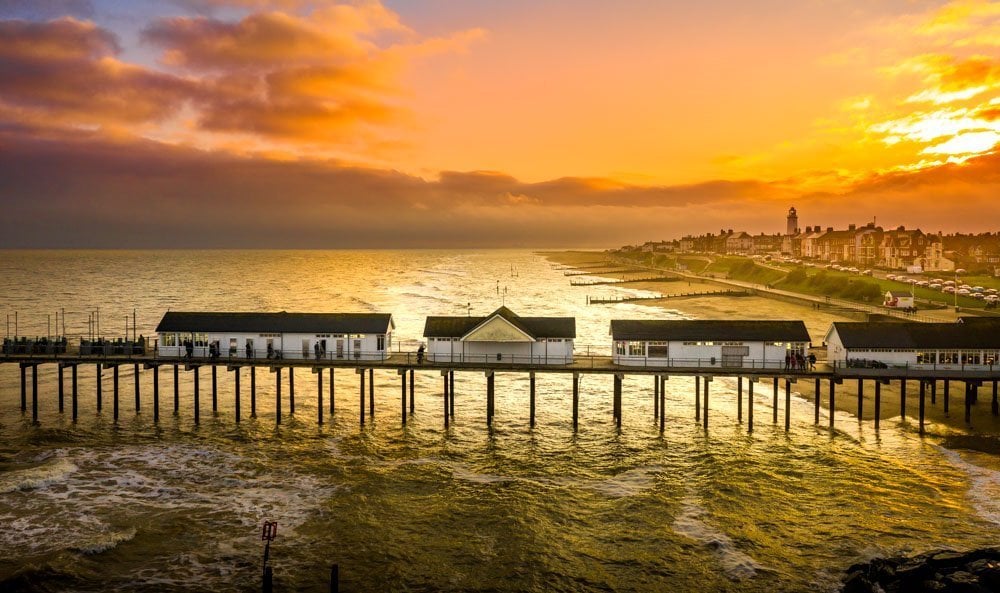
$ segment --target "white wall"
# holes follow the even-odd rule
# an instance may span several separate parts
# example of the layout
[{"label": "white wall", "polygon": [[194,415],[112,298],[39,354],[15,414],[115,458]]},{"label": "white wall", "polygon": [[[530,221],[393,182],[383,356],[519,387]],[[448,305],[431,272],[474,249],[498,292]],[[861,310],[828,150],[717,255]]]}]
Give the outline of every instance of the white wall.
[{"label": "white wall", "polygon": [[[716,359],[714,367],[722,367],[722,344],[700,345],[702,346],[686,344],[682,341],[668,341],[668,358],[651,358],[644,355],[638,356],[617,354],[616,344],[612,343],[613,360],[615,364],[634,366],[701,366],[712,367],[712,358]],[[786,350],[785,346],[766,346],[764,342],[743,342],[742,345],[749,348],[749,354],[743,358],[744,368],[761,367],[763,361],[767,368],[784,368]],[[644,351],[648,352],[648,343],[644,341]]]},{"label": "white wall", "polygon": [[[259,333],[216,333],[208,332],[208,343],[219,341],[221,359],[247,359],[246,346],[248,338],[253,341],[253,358],[267,360],[267,340],[272,340],[275,355],[279,350],[283,359],[315,359],[314,344],[326,340],[326,352],[322,360],[383,360],[387,358],[392,333],[386,335],[386,351],[377,351],[378,334],[363,335],[359,338],[333,337],[339,334],[332,334],[328,337],[319,337],[315,334],[283,334],[276,336],[263,336]],[[180,342],[185,338],[185,334],[177,334],[177,346],[163,346],[163,333],[158,338],[158,355],[165,357],[182,357],[186,355],[184,347]],[[194,347],[193,357],[209,357],[209,347]],[[342,357],[337,358],[337,345],[338,341],[343,343]],[[236,349],[234,353],[230,352],[230,338],[236,338]],[[309,341],[304,352],[303,351],[303,340]]]},{"label": "white wall", "polygon": [[[432,362],[447,362],[523,364],[567,364],[573,362],[573,340],[566,340],[559,342],[463,342],[457,339],[450,341],[444,341],[428,338],[427,347],[427,359]],[[499,352],[500,360],[496,359]]]}]

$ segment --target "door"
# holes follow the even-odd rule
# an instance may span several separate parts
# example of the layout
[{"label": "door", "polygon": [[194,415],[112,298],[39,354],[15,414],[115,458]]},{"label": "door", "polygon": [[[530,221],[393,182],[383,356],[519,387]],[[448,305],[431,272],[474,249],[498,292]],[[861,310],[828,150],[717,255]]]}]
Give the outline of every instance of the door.
[{"label": "door", "polygon": [[749,354],[749,346],[722,346],[722,358],[721,363],[723,367],[727,367],[734,368],[743,366],[743,358]]},{"label": "door", "polygon": [[336,339],[336,357],[341,360],[344,356],[344,339]]}]

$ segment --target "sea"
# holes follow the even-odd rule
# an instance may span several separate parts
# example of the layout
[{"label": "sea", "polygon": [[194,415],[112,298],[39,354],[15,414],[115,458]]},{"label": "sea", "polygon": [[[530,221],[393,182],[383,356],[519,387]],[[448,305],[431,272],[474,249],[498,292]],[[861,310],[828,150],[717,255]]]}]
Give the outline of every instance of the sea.
[{"label": "sea", "polygon": [[[154,424],[151,411],[152,371],[121,370],[121,420],[111,420],[111,371],[103,372],[104,412],[96,413],[94,366],[79,369],[80,418],[57,412],[55,364],[39,368],[39,425],[19,411],[19,366],[0,363],[0,591],[260,591],[263,558],[262,523],[278,522],[269,554],[276,591],[329,591],[331,567],[337,564],[341,592],[835,591],[849,565],[882,555],[996,545],[1000,531],[1000,465],[994,455],[948,448],[940,426],[921,438],[912,422],[884,420],[880,430],[841,411],[831,432],[826,415],[814,426],[811,395],[793,392],[790,429],[772,422],[770,389],[756,390],[754,432],[736,420],[736,381],[718,377],[713,381],[709,429],[695,421],[693,379],[673,376],[666,383],[666,431],[654,423],[652,378],[625,377],[622,427],[613,424],[611,376],[582,377],[579,430],[573,431],[571,378],[538,374],[537,426],[529,427],[527,373],[497,372],[495,423],[487,428],[483,372],[456,372],[455,420],[444,428],[440,373],[416,373],[416,413],[401,424],[399,376],[376,369],[376,416],[359,426],[358,376],[348,369],[336,372],[336,412],[317,423],[316,376],[302,369],[295,375],[296,413],[275,425],[275,376],[259,368],[256,419],[247,418],[247,377],[243,377],[243,419],[235,423],[233,373],[219,371],[219,412],[211,412],[207,372],[201,376],[201,424],[194,425],[192,373],[180,371],[180,415],[172,415],[172,372],[161,372],[161,423]],[[98,312],[104,337],[123,336],[127,328],[148,337],[165,311],[392,312],[396,325],[394,348],[416,348],[427,315],[485,315],[503,304],[526,316],[576,316],[578,353],[608,354],[611,318],[685,318],[683,313],[635,304],[586,305],[586,297],[636,294],[625,287],[572,287],[563,267],[530,250],[466,251],[6,251],[0,252],[0,315],[20,335],[68,334],[73,341],[94,331]],[[133,381],[141,382],[142,409],[134,412]]]}]

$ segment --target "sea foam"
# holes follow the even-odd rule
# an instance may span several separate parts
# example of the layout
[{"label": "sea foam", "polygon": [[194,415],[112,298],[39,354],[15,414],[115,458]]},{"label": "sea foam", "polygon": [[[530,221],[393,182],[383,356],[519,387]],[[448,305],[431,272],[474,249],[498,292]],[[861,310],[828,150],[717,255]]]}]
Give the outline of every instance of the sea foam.
[{"label": "sea foam", "polygon": [[741,580],[754,577],[758,571],[765,569],[751,557],[738,549],[733,540],[701,519],[707,512],[693,499],[685,499],[682,504],[682,510],[673,523],[673,528],[676,533],[700,543],[712,550],[717,557],[724,573],[730,580]]}]

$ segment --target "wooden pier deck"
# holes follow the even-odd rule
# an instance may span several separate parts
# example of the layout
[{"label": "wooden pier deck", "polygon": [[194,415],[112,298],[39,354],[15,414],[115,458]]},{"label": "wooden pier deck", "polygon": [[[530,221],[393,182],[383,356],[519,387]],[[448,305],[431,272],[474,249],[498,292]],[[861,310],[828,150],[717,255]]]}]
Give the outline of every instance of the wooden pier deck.
[{"label": "wooden pier deck", "polygon": [[[39,397],[38,366],[58,364],[58,411],[64,413],[66,383],[63,371],[70,369],[71,417],[75,423],[79,414],[78,369],[92,367],[98,380],[106,369],[113,372],[112,402],[114,422],[120,417],[119,369],[131,367],[137,377],[141,368],[153,371],[152,415],[154,423],[159,421],[161,407],[159,381],[162,366],[173,374],[173,414],[179,414],[179,374],[193,373],[194,423],[200,422],[200,370],[207,367],[210,371],[212,411],[218,411],[218,368],[234,373],[235,423],[242,421],[241,378],[246,369],[250,375],[250,416],[257,416],[256,369],[265,368],[275,376],[275,422],[282,423],[282,375],[287,376],[289,414],[295,414],[295,370],[308,369],[317,376],[317,422],[322,425],[327,414],[324,404],[324,374],[329,375],[329,415],[335,414],[334,372],[348,369],[359,378],[359,420],[362,427],[375,411],[375,370],[390,371],[400,378],[400,417],[404,426],[415,409],[415,373],[429,373],[442,378],[443,418],[446,429],[454,416],[455,372],[482,373],[486,381],[486,422],[489,427],[494,417],[495,381],[497,372],[528,374],[530,426],[535,427],[535,377],[536,373],[572,375],[573,428],[579,428],[579,379],[585,375],[611,376],[614,422],[620,429],[622,417],[622,383],[628,375],[653,378],[654,419],[664,431],[666,414],[666,380],[675,376],[695,378],[695,418],[708,429],[710,383],[719,376],[737,379],[737,420],[744,423],[744,383],[746,387],[746,427],[753,431],[753,385],[769,385],[773,394],[773,423],[778,423],[780,385],[785,384],[785,429],[789,429],[791,385],[796,383],[814,386],[814,423],[819,424],[823,386],[828,388],[829,410],[835,410],[836,386],[846,379],[858,380],[859,418],[865,380],[874,384],[876,411],[880,406],[880,387],[893,380],[900,383],[900,415],[906,417],[906,384],[917,381],[919,390],[919,424],[923,433],[926,391],[934,401],[937,385],[941,381],[947,409],[950,380],[964,382],[967,421],[980,387],[992,382],[993,415],[1000,415],[997,397],[1000,369],[985,371],[936,370],[905,368],[872,369],[831,366],[821,362],[814,371],[759,366],[723,367],[706,360],[664,360],[662,364],[618,365],[608,355],[576,355],[571,364],[419,361],[416,352],[395,352],[383,360],[318,359],[176,358],[151,355],[0,354],[0,364],[17,364],[20,368],[21,414],[27,414],[30,370],[31,422],[38,424]],[[103,405],[102,380],[95,381],[97,413],[101,414]],[[136,415],[142,408],[139,380],[133,381]],[[828,414],[832,430],[835,413]],[[877,430],[880,421],[878,412],[874,421]]]}]

